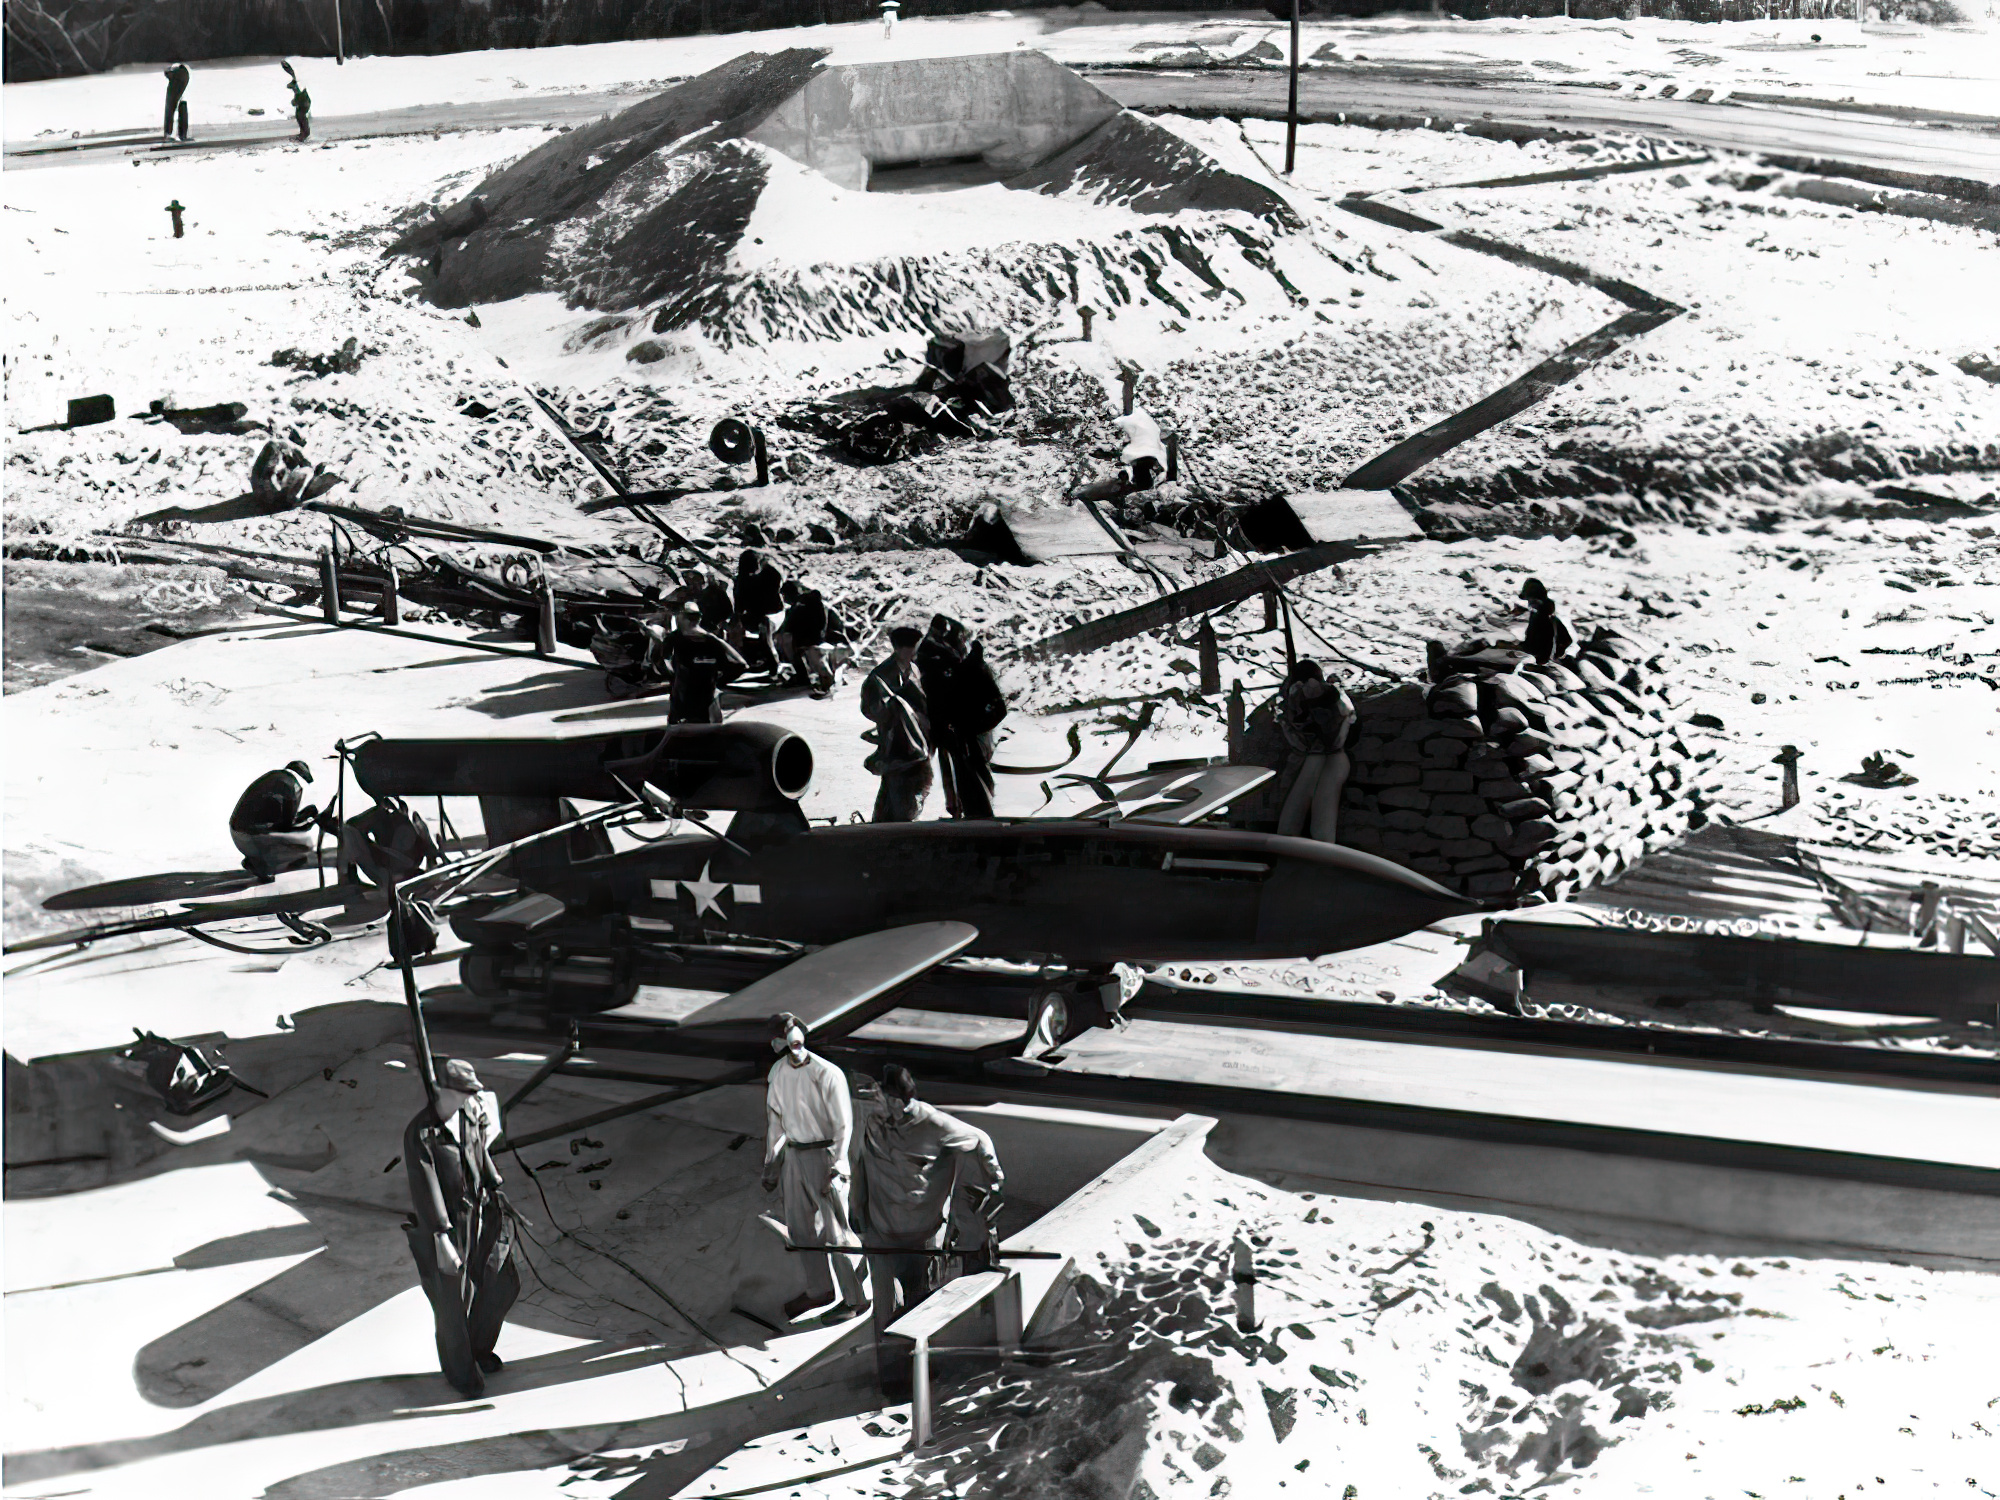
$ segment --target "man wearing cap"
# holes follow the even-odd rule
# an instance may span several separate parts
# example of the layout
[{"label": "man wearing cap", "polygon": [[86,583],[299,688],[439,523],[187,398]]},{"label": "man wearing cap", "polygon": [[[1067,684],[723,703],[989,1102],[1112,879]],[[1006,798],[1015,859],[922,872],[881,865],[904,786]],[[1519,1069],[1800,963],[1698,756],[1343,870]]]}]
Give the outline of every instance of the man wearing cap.
[{"label": "man wearing cap", "polygon": [[943,1249],[956,1187],[976,1188],[988,1196],[1000,1192],[1005,1178],[989,1136],[915,1097],[913,1076],[899,1064],[884,1067],[878,1096],[865,1121],[853,1196],[853,1219],[868,1246],[909,1253],[869,1256],[879,1370],[884,1393],[894,1400],[906,1399],[911,1385],[910,1346],[891,1348],[885,1331],[900,1316],[925,1298],[936,1283],[940,1258],[918,1252]]},{"label": "man wearing cap", "polygon": [[[853,1111],[845,1076],[837,1066],[807,1050],[804,1024],[797,1016],[784,1011],[771,1018],[771,1046],[780,1056],[768,1074],[767,1137],[763,1179],[765,1191],[780,1190],[787,1236],[794,1245],[845,1247],[857,1244],[849,1224],[847,1199]],[[786,1317],[796,1319],[831,1300],[834,1291],[827,1264],[840,1285],[838,1315],[856,1315],[865,1309],[858,1256],[850,1254],[803,1256],[808,1290],[785,1304]]]},{"label": "man wearing cap", "polygon": [[315,856],[315,829],[330,826],[331,809],[324,815],[303,804],[304,787],[314,779],[306,761],[295,760],[258,778],[243,792],[228,820],[233,843],[244,857],[243,865],[263,882],[273,879],[276,874],[311,864]]},{"label": "man wearing cap", "polygon": [[676,628],[663,642],[673,667],[667,719],[672,723],[721,723],[719,689],[746,671],[745,659],[725,641],[704,628],[699,600],[691,596],[682,600],[675,609]]},{"label": "man wearing cap", "polygon": [[503,1367],[494,1349],[504,1319],[519,1293],[519,1274],[513,1260],[513,1228],[499,1173],[488,1151],[501,1132],[498,1102],[483,1086],[469,1062],[456,1058],[439,1063],[435,1109],[427,1102],[406,1128],[402,1151],[410,1186],[413,1215],[403,1226],[436,1322],[436,1343],[442,1371],[458,1391],[472,1397],[483,1393],[485,1376]]}]

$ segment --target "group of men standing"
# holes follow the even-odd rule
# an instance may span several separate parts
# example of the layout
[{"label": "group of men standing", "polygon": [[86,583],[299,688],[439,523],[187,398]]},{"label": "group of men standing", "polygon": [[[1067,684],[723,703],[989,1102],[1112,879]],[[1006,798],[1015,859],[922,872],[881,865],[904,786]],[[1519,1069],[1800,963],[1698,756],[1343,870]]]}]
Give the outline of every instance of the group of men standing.
[{"label": "group of men standing", "polygon": [[861,1091],[870,1106],[857,1147],[848,1081],[838,1066],[808,1050],[805,1023],[789,1012],[773,1016],[771,1046],[779,1057],[769,1072],[763,1186],[780,1193],[786,1234],[793,1245],[828,1247],[829,1253],[804,1255],[807,1288],[784,1307],[787,1318],[798,1319],[838,1298],[836,1316],[857,1315],[870,1306],[862,1290],[860,1247],[865,1245],[880,1376],[886,1395],[905,1398],[910,1387],[909,1352],[886,1334],[889,1326],[945,1279],[948,1234],[957,1225],[956,1246],[969,1254],[985,1243],[986,1225],[1005,1180],[989,1136],[915,1097],[914,1079],[899,1064],[886,1066],[878,1089]]},{"label": "group of men standing", "polygon": [[[879,1087],[859,1090],[869,1107],[857,1143],[849,1081],[838,1066],[808,1050],[805,1023],[788,1012],[772,1017],[772,1048],[779,1055],[768,1076],[763,1188],[778,1193],[790,1244],[822,1251],[800,1256],[808,1286],[783,1309],[794,1321],[831,1304],[836,1317],[872,1312],[883,1388],[892,1399],[906,1399],[910,1388],[909,1346],[886,1333],[891,1324],[948,1278],[953,1255],[982,1256],[1005,1178],[989,1136],[916,1097],[912,1075],[896,1064],[885,1067]],[[520,1293],[514,1217],[490,1151],[502,1135],[499,1104],[463,1058],[436,1061],[435,1093],[405,1129],[402,1154],[412,1199],[405,1235],[433,1316],[440,1367],[456,1389],[470,1396],[483,1393],[486,1376],[504,1367],[494,1350],[506,1316]]]},{"label": "group of men standing", "polygon": [[866,767],[881,779],[872,821],[879,822],[915,821],[934,782],[933,754],[942,780],[948,817],[984,820],[993,817],[992,737],[1008,710],[1005,696],[984,656],[983,646],[958,620],[935,614],[925,632],[905,625],[890,631],[891,654],[870,672],[861,693],[861,711],[876,727],[867,735],[878,745]]}]

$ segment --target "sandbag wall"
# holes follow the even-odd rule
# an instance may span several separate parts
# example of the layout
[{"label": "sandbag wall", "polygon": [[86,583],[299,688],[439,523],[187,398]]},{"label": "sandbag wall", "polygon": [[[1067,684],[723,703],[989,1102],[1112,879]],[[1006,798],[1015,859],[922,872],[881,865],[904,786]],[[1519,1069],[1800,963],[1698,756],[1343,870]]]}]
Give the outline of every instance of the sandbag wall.
[{"label": "sandbag wall", "polygon": [[[1698,772],[1716,751],[1692,752],[1676,732],[1673,693],[1658,659],[1611,631],[1600,631],[1584,650],[1556,663],[1474,670],[1433,685],[1413,684],[1356,700],[1361,725],[1342,808],[1339,843],[1384,857],[1475,898],[1559,899],[1619,873],[1645,854],[1708,821]],[[1244,760],[1283,767],[1269,794],[1242,811],[1252,824],[1273,825],[1294,768],[1285,764],[1273,706],[1267,703],[1246,725]]]}]

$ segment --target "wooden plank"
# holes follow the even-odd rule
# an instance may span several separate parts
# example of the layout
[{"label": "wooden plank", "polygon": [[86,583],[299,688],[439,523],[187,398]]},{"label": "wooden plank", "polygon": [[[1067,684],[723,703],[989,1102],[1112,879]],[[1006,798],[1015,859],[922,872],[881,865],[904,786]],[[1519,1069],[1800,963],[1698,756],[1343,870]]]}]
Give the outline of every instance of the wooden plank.
[{"label": "wooden plank", "polygon": [[914,1340],[927,1340],[960,1316],[996,1292],[1012,1273],[1000,1271],[984,1271],[958,1278],[932,1293],[914,1308],[890,1325],[886,1331],[893,1335]]},{"label": "wooden plank", "polygon": [[1296,578],[1365,555],[1369,549],[1345,542],[1323,543],[1267,561],[1257,560],[1219,578],[1171,593],[1149,603],[1074,626],[1031,644],[1029,654],[1067,655],[1091,652],[1132,637],[1222,609]]}]

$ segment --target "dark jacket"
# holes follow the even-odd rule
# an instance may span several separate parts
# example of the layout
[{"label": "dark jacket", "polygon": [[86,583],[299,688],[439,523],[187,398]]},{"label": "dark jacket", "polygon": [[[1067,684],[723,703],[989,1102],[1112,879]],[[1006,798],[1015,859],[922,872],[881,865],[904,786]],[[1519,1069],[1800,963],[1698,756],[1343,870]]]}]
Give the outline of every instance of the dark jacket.
[{"label": "dark jacket", "polygon": [[404,1130],[403,1157],[409,1183],[414,1217],[427,1235],[450,1234],[463,1252],[482,1215],[498,1213],[501,1178],[488,1153],[482,1132],[465,1119],[467,1141],[463,1145],[427,1102]]},{"label": "dark jacket", "polygon": [[918,664],[934,740],[940,749],[968,750],[1007,717],[1006,699],[984,658],[982,646],[975,642],[963,656],[956,656],[948,646],[928,636],[919,649]]},{"label": "dark jacket", "polygon": [[1295,683],[1285,691],[1281,720],[1287,742],[1295,749],[1305,754],[1328,754],[1344,750],[1354,736],[1357,720],[1353,705],[1344,689],[1337,684],[1324,684],[1321,692],[1308,696],[1305,689],[1321,685],[1307,681]]},{"label": "dark jacket", "polygon": [[1541,599],[1531,604],[1524,645],[1537,662],[1545,664],[1566,657],[1574,647],[1574,634],[1551,600]]},{"label": "dark jacket", "polygon": [[712,631],[725,629],[733,617],[733,603],[730,588],[720,580],[712,580],[703,586],[695,595],[704,627]]},{"label": "dark jacket", "polygon": [[827,639],[828,613],[822,598],[814,591],[803,595],[787,611],[781,628],[783,632],[791,636],[794,648],[803,649],[820,645]]},{"label": "dark jacket", "polygon": [[253,834],[302,831],[313,826],[316,820],[310,812],[302,813],[303,783],[297,775],[289,770],[281,768],[261,775],[243,792],[230,817],[229,826],[232,831]]},{"label": "dark jacket", "polygon": [[877,724],[882,724],[890,709],[892,698],[901,698],[910,705],[919,716],[928,718],[928,704],[915,668],[906,674],[899,659],[893,654],[875,666],[864,680],[860,696],[860,707],[865,717]]},{"label": "dark jacket", "polygon": [[785,606],[782,595],[783,577],[777,568],[765,560],[750,573],[739,572],[735,580],[733,593],[736,615],[747,622],[754,616],[768,616],[779,612]]}]

